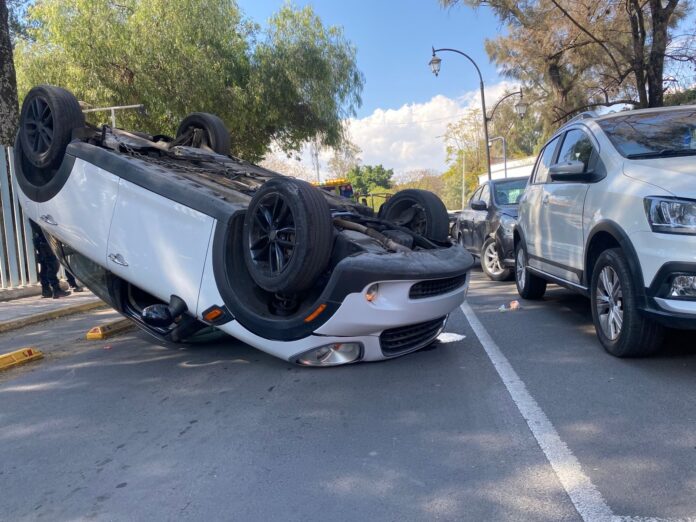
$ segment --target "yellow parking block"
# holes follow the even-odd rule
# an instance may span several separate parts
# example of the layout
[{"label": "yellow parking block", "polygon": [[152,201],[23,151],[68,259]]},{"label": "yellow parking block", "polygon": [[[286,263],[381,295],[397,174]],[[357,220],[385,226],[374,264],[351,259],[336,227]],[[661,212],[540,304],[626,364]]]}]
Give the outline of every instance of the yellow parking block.
[{"label": "yellow parking block", "polygon": [[34,347],[27,347],[5,354],[0,355],[0,370],[7,369],[25,363],[43,358],[43,353]]},{"label": "yellow parking block", "polygon": [[134,325],[129,319],[120,319],[100,326],[94,327],[87,332],[86,337],[87,340],[103,340],[134,327]]}]

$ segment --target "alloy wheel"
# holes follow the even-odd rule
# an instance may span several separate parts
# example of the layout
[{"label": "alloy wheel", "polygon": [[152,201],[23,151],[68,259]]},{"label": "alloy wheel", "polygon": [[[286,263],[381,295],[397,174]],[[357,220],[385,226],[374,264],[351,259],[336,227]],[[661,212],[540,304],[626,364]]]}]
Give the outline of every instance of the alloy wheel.
[{"label": "alloy wheel", "polygon": [[516,263],[515,267],[517,283],[520,290],[524,290],[526,275],[526,259],[524,251],[522,248],[519,248],[517,254],[516,259]]},{"label": "alloy wheel", "polygon": [[498,276],[502,274],[505,270],[501,265],[499,256],[494,242],[490,242],[486,248],[483,254],[483,261],[489,273],[494,276]]},{"label": "alloy wheel", "polygon": [[52,111],[47,101],[40,97],[35,97],[30,104],[23,123],[28,140],[32,151],[36,154],[43,154],[49,149],[53,141],[54,124]]},{"label": "alloy wheel", "polygon": [[595,300],[600,326],[604,334],[609,340],[613,341],[617,339],[621,333],[623,322],[623,297],[622,290],[618,275],[614,269],[610,266],[604,266],[601,271],[598,279]]},{"label": "alloy wheel", "polygon": [[253,263],[262,269],[274,275],[281,273],[288,265],[294,253],[296,244],[296,234],[295,221],[290,207],[279,193],[270,193],[260,201],[255,210],[249,237],[249,246]]}]

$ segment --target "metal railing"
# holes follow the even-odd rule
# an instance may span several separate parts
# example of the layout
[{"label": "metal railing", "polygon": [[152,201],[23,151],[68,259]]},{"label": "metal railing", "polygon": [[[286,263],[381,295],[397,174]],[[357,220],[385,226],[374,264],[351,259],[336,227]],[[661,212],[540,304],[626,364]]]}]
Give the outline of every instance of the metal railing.
[{"label": "metal railing", "polygon": [[12,149],[0,146],[0,288],[5,289],[32,285],[37,283],[37,267],[29,222],[24,216],[18,203]]}]

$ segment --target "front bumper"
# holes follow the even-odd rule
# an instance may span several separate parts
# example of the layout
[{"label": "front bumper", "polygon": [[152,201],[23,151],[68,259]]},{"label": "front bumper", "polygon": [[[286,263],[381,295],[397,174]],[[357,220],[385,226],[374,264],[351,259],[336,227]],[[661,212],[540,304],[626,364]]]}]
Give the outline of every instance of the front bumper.
[{"label": "front bumper", "polygon": [[515,263],[514,246],[514,237],[512,234],[508,235],[504,233],[503,227],[498,227],[495,234],[496,246],[499,258],[503,267],[506,268],[514,268]]},{"label": "front bumper", "polygon": [[672,261],[663,264],[657,272],[650,285],[646,290],[646,305],[644,311],[649,317],[667,327],[681,329],[696,329],[696,299],[680,298],[674,298],[669,295],[672,277],[679,274],[696,274],[696,262],[676,262]]},{"label": "front bumper", "polygon": [[[377,361],[395,357],[416,351],[431,343],[443,329],[447,316],[465,300],[469,284],[468,276],[462,285],[446,293],[424,298],[410,298],[412,286],[422,281],[413,279],[400,281],[374,280],[363,286],[359,292],[353,292],[347,295],[333,315],[310,335],[296,340],[274,340],[250,331],[236,320],[218,327],[223,331],[263,351],[294,363],[300,355],[310,350],[334,343],[359,343],[363,346],[361,361]],[[366,299],[364,291],[374,284],[379,284],[378,296],[371,302]]]}]

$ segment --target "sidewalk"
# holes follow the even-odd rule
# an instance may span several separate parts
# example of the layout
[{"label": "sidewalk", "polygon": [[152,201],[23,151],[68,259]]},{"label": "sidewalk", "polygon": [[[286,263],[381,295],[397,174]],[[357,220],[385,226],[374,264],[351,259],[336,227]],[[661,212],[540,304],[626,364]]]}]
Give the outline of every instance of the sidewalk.
[{"label": "sidewalk", "polygon": [[107,306],[100,299],[90,292],[86,290],[79,293],[73,293],[69,296],[57,299],[43,298],[39,295],[25,297],[4,302],[0,302],[0,333],[31,324],[93,309],[102,306]]}]

